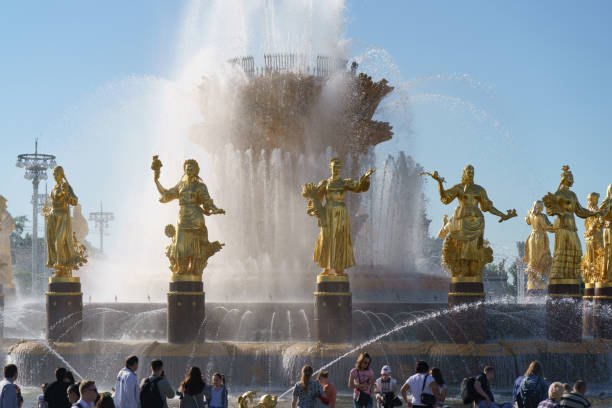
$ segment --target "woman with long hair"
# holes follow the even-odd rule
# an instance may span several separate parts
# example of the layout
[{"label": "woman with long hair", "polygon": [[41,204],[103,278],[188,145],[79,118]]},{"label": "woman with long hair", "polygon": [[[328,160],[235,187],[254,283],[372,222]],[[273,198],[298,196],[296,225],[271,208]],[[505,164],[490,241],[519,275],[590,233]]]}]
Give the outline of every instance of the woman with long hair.
[{"label": "woman with long hair", "polygon": [[549,386],[544,380],[543,367],[541,363],[537,360],[531,362],[522,379],[517,397],[517,406],[524,408],[536,408],[540,402],[547,399]]},{"label": "woman with long hair", "polygon": [[442,374],[441,369],[437,367],[433,367],[430,372],[430,374],[434,380],[434,381],[438,386],[438,393],[439,395],[435,407],[442,407],[444,404],[447,392],[447,387],[443,378]]},{"label": "woman with long hair", "polygon": [[115,408],[115,406],[113,398],[111,394],[107,392],[100,394],[100,399],[96,402],[95,407],[96,408]]},{"label": "woman with long hair", "polygon": [[213,374],[212,379],[212,384],[208,388],[206,393],[207,401],[209,408],[228,408],[228,393],[227,389],[225,385],[225,376],[217,372]]},{"label": "woman with long hair", "polygon": [[355,408],[372,408],[372,396],[371,392],[374,382],[374,373],[371,369],[371,357],[367,352],[363,352],[357,358],[355,367],[350,371],[349,376],[348,386],[353,389],[353,400]]},{"label": "woman with long hair", "polygon": [[193,366],[188,371],[187,375],[180,385],[179,390],[182,395],[180,405],[181,408],[205,408],[204,395],[206,384],[203,380],[201,370],[197,367]]},{"label": "woman with long hair", "polygon": [[315,405],[315,399],[318,398],[325,404],[329,403],[328,399],[325,395],[322,387],[319,382],[319,381],[312,379],[313,369],[309,364],[302,367],[300,382],[296,383],[294,387],[291,408],[313,408]]}]

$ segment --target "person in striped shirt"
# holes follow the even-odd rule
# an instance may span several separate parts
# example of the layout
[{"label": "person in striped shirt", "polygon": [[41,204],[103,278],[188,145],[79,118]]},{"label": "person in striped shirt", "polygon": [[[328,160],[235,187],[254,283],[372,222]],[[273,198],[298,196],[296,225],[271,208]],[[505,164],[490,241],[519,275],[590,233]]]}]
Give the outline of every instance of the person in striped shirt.
[{"label": "person in striped shirt", "polygon": [[587,390],[587,386],[585,382],[581,380],[577,380],[573,387],[573,392],[563,394],[561,401],[561,406],[569,408],[590,408],[591,406],[590,402],[585,398],[585,395]]}]

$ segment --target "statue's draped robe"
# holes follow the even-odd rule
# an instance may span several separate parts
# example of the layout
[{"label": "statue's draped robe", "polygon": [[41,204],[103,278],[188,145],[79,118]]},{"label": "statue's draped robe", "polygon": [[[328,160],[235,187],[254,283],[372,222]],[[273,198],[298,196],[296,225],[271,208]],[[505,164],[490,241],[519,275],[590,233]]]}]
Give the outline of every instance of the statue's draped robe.
[{"label": "statue's draped robe", "polygon": [[557,279],[578,279],[580,276],[581,266],[582,250],[575,222],[574,214],[582,218],[586,218],[591,215],[590,211],[582,207],[579,203],[575,193],[568,189],[560,189],[554,195],[557,202],[555,214],[557,217],[554,223],[555,245],[550,278]]},{"label": "statue's draped robe", "polygon": [[177,225],[178,227],[170,249],[169,257],[175,261],[178,268],[174,272],[184,274],[189,271],[194,275],[201,275],[207,261],[208,257],[206,252],[209,244],[207,228],[204,219],[204,212],[215,208],[205,184],[196,179],[189,181],[181,181],[175,186],[167,190],[161,195],[160,202],[166,203],[178,198],[180,207]]},{"label": "statue's draped robe", "polygon": [[81,260],[81,257],[76,253],[73,238],[71,220],[69,207],[77,204],[78,199],[69,185],[66,192],[62,191],[60,184],[56,184],[50,194],[50,198],[51,210],[46,221],[47,251],[47,266],[51,268],[71,268]]},{"label": "statue's draped robe", "polygon": [[348,178],[335,180],[327,179],[320,182],[317,186],[318,199],[322,202],[325,197],[326,204],[323,208],[326,223],[320,227],[319,236],[315,246],[313,260],[322,268],[327,269],[342,270],[352,267],[355,263],[350,232],[350,222],[348,210],[345,203],[346,190],[358,193],[367,191],[370,186],[369,177],[362,177],[359,181]]},{"label": "statue's draped robe", "polygon": [[609,195],[602,203],[600,206],[600,213],[605,221],[603,232],[603,250],[604,248],[603,262],[601,274],[601,282],[612,282],[612,196]]},{"label": "statue's draped robe", "polygon": [[[485,224],[484,217],[480,209],[487,211],[493,207],[493,203],[488,199],[485,189],[478,185],[470,183],[471,184],[458,184],[447,190],[443,190],[441,194],[441,203],[450,204],[456,197],[460,203],[460,207],[456,208],[453,216],[449,222],[448,233],[443,244],[442,259],[443,265],[450,269],[452,276],[459,276],[463,274],[467,276],[477,276],[488,257],[483,252],[483,239]],[[461,271],[459,266],[467,266],[467,270]]]},{"label": "statue's draped robe", "polygon": [[[525,219],[526,223],[532,227],[531,234],[527,237],[524,248],[524,256],[523,261],[528,265],[528,269],[536,272],[536,277],[541,279],[545,274],[549,272],[552,261],[549,244],[549,239],[547,233],[552,228],[550,223],[544,214],[529,214]],[[529,274],[530,280],[533,280],[531,274]]]},{"label": "statue's draped robe", "polygon": [[603,247],[603,236],[600,218],[597,216],[592,216],[585,219],[585,242],[586,252],[582,259],[582,275],[584,283],[594,283],[599,281],[601,272],[599,260],[600,256],[599,253]]},{"label": "statue's draped robe", "polygon": [[4,285],[4,288],[14,288],[14,277],[12,271],[12,262],[10,246],[10,234],[13,230],[15,226],[15,223],[8,211],[4,210],[0,212],[0,284]]}]

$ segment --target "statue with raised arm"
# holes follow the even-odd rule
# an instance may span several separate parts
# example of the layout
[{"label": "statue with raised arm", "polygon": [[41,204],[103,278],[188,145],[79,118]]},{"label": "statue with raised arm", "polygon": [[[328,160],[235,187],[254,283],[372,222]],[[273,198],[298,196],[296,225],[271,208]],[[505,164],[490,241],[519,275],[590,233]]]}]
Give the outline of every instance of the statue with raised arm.
[{"label": "statue with raised arm", "polygon": [[15,221],[7,210],[6,198],[0,195],[0,282],[3,286],[5,293],[14,293],[15,289],[14,277],[12,270],[12,263],[10,243],[10,235],[15,227]]},{"label": "statue with raised arm", "polygon": [[575,193],[570,190],[574,182],[573,175],[570,170],[568,165],[562,166],[562,172],[560,185],[555,193],[549,193],[541,199],[546,207],[547,214],[557,216],[553,226],[555,235],[555,244],[550,279],[567,279],[576,280],[580,278],[582,251],[581,244],[578,235],[575,221],[574,214],[583,219],[596,215],[598,213],[586,209],[581,206]]},{"label": "statue with raised arm", "polygon": [[154,172],[154,181],[161,196],[160,202],[165,203],[175,200],[179,201],[180,207],[176,230],[172,224],[165,227],[165,233],[173,240],[165,252],[170,261],[170,268],[173,274],[201,280],[203,271],[209,258],[221,249],[223,245],[219,241],[209,242],[207,228],[203,217],[215,214],[225,214],[224,210],[216,207],[208,192],[207,187],[199,176],[199,165],[194,159],[185,160],[183,167],[184,175],[175,186],[166,190],[159,181],[162,164],[158,157],[154,155],[151,167]]},{"label": "statue with raised arm", "polygon": [[607,193],[606,197],[602,202],[599,208],[599,213],[604,222],[603,227],[603,232],[602,236],[603,240],[603,255],[600,279],[601,282],[612,283],[612,184],[610,184],[607,189]]},{"label": "statue with raised arm", "polygon": [[[603,250],[603,230],[604,222],[602,218],[597,215],[585,218],[585,229],[584,236],[585,240],[586,252],[582,258],[581,269],[582,267],[582,276],[584,283],[593,284],[600,281],[602,264]],[[594,212],[598,212],[598,207],[599,193],[593,192],[587,196],[587,210]]]},{"label": "statue with raised arm", "polygon": [[476,279],[482,279],[482,271],[485,265],[493,260],[491,248],[485,245],[484,234],[485,221],[482,211],[491,213],[499,217],[501,222],[516,216],[516,210],[509,210],[505,214],[495,208],[489,199],[484,188],[474,183],[474,169],[473,165],[467,165],[463,170],[461,182],[448,189],[443,188],[444,179],[437,172],[431,173],[422,173],[430,176],[437,181],[440,198],[443,204],[449,204],[456,198],[460,204],[455,210],[450,222],[446,225],[444,234],[445,238],[442,251],[442,265],[449,270],[452,277],[472,277]]},{"label": "statue with raised arm", "polygon": [[526,272],[528,276],[527,286],[528,290],[546,290],[547,286],[547,279],[552,262],[547,232],[553,232],[552,225],[543,211],[544,206],[542,201],[539,200],[534,202],[533,206],[529,211],[524,221],[533,229],[525,241],[523,262],[527,264]]},{"label": "statue with raised arm", "polygon": [[314,251],[314,260],[323,270],[320,275],[330,275],[333,268],[335,275],[345,275],[345,270],[355,265],[350,229],[350,217],[345,202],[346,191],[358,193],[367,191],[370,186],[370,177],[374,169],[367,170],[358,181],[348,178],[340,178],[342,164],[340,158],[332,158],[329,164],[331,177],[321,181],[316,185],[309,183],[303,186],[302,195],[308,199],[307,214],[317,217],[320,230]]},{"label": "statue with raised arm", "polygon": [[69,183],[61,166],[56,166],[53,170],[53,174],[56,184],[51,191],[47,205],[43,209],[43,213],[46,219],[47,262],[46,266],[55,270],[54,278],[72,278],[72,272],[76,270],[88,260],[84,249],[75,240],[73,235],[70,210],[70,206],[74,206],[78,204],[78,199]]}]

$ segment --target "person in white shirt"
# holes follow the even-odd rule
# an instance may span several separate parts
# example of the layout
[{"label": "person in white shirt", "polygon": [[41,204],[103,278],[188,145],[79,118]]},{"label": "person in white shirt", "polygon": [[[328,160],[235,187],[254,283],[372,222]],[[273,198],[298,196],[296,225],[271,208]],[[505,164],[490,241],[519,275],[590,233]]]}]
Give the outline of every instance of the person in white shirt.
[{"label": "person in white shirt", "polygon": [[125,363],[125,367],[121,369],[118,374],[115,389],[114,401],[116,408],[139,408],[139,394],[140,392],[136,372],[138,368],[138,357],[133,355],[128,357]]},{"label": "person in white shirt", "polygon": [[[433,407],[440,398],[439,391],[439,387],[432,377],[429,373],[429,366],[425,361],[420,360],[416,362],[415,372],[417,373],[410,377],[409,377],[401,389],[402,396],[408,407]],[[428,394],[434,397],[436,401],[433,401],[430,405],[424,402],[423,394]],[[408,389],[411,391],[412,397],[410,401],[408,401],[407,394]]]},{"label": "person in white shirt", "polygon": [[76,408],[94,408],[98,394],[96,386],[95,381],[91,380],[85,380],[80,383],[79,387],[81,398],[71,407]]}]

